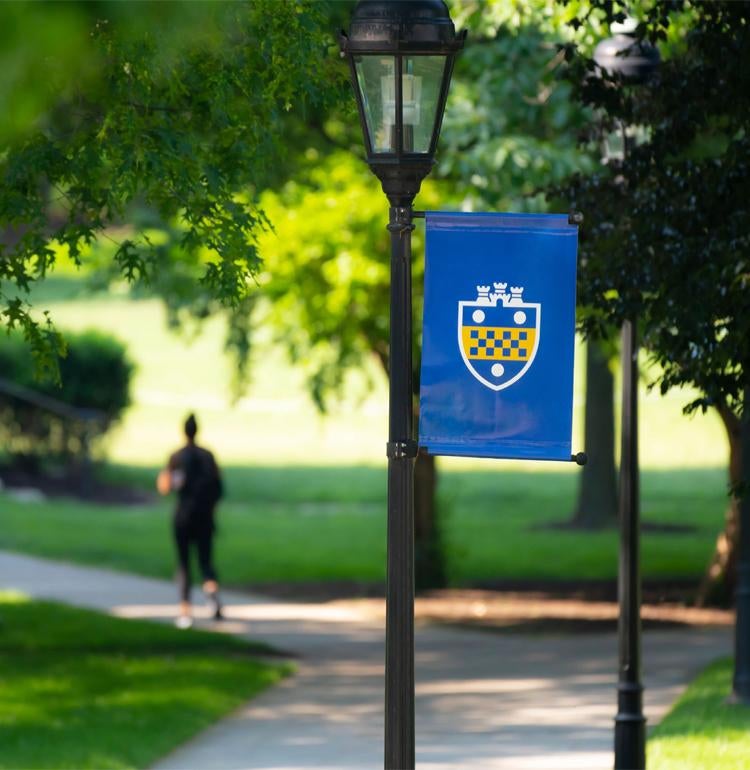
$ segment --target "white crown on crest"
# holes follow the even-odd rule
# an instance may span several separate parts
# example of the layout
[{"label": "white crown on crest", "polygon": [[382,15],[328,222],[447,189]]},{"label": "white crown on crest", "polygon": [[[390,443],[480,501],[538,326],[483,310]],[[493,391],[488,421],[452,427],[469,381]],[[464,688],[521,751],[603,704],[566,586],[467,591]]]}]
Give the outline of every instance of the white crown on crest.
[{"label": "white crown on crest", "polygon": [[475,301],[477,304],[495,306],[501,301],[504,306],[523,304],[523,298],[524,286],[511,286],[508,293],[508,282],[494,282],[490,285],[477,285],[477,296]]},{"label": "white crown on crest", "polygon": [[477,294],[476,303],[482,305],[493,305],[493,300],[489,293],[490,291],[490,285],[477,285]]}]

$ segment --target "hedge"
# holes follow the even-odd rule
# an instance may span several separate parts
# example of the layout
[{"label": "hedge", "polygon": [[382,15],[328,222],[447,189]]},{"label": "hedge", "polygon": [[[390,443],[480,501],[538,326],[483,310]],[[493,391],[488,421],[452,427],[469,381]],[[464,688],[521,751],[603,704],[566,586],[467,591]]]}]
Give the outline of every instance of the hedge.
[{"label": "hedge", "polygon": [[92,443],[102,436],[122,414],[130,402],[130,386],[134,368],[123,344],[111,336],[95,331],[89,331],[78,334],[66,333],[67,356],[60,361],[60,383],[37,380],[30,349],[20,335],[11,334],[0,337],[0,442],[7,453],[17,456],[78,458],[87,456]]}]

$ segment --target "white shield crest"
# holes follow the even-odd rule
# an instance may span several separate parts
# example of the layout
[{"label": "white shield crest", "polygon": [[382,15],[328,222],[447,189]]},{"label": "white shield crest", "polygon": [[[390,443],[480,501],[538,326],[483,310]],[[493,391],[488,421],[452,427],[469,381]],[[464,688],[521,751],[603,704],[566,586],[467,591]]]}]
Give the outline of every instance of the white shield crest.
[{"label": "white shield crest", "polygon": [[523,287],[511,286],[509,291],[507,283],[495,283],[490,286],[477,286],[477,298],[471,301],[458,301],[458,343],[463,360],[471,374],[481,383],[492,390],[499,391],[510,386],[522,378],[531,368],[539,346],[540,337],[541,303],[528,303],[523,300]]}]

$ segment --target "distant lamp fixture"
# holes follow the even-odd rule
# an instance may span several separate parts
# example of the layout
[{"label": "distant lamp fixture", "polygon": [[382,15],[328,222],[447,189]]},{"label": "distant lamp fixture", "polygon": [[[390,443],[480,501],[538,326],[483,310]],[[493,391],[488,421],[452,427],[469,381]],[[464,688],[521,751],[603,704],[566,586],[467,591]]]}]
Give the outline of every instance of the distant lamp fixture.
[{"label": "distant lamp fixture", "polygon": [[[639,85],[647,83],[658,69],[660,64],[660,57],[658,49],[646,39],[639,40],[635,34],[639,23],[635,19],[628,17],[624,22],[611,24],[613,36],[602,41],[595,48],[594,59],[599,68],[611,75],[618,76],[624,85]],[[638,126],[620,126],[602,139],[602,162],[607,163],[614,160],[624,161],[627,153],[627,147],[640,144],[647,138],[644,129]]]},{"label": "distant lamp fixture", "polygon": [[660,56],[657,48],[647,40],[643,39],[639,40],[635,35],[638,25],[637,21],[628,17],[623,23],[612,23],[610,30],[615,34],[611,37],[601,41],[595,48],[594,59],[598,66],[611,74],[619,76],[627,83],[634,84],[642,84],[649,80],[659,67],[660,61]]}]

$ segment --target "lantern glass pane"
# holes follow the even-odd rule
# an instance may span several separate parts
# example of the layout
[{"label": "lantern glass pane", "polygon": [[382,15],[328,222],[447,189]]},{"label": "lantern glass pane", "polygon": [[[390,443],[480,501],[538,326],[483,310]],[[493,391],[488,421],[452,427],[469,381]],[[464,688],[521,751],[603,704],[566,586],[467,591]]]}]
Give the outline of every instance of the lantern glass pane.
[{"label": "lantern glass pane", "polygon": [[625,161],[629,149],[640,146],[650,140],[650,132],[648,128],[643,126],[628,126],[624,128],[620,127],[604,135],[602,142],[602,159],[605,164],[614,161]]},{"label": "lantern glass pane", "polygon": [[396,62],[395,57],[384,55],[362,55],[355,59],[356,74],[371,147],[374,153],[395,153],[395,82]]},{"label": "lantern glass pane", "polygon": [[404,130],[403,151],[423,154],[429,153],[435,126],[446,62],[446,56],[429,55],[431,56],[405,56],[403,62],[402,84],[403,102],[403,124]]}]

